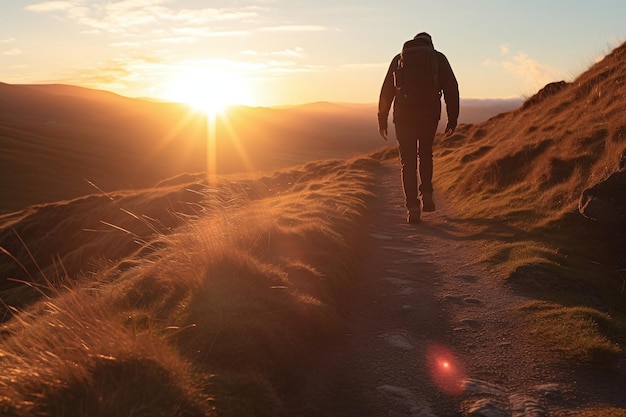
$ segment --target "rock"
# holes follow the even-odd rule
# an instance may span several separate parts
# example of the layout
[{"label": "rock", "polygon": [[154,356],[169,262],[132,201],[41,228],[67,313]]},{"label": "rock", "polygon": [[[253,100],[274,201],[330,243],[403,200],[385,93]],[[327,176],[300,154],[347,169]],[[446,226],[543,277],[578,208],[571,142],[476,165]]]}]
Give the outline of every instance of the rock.
[{"label": "rock", "polygon": [[491,395],[500,396],[504,394],[503,388],[497,385],[488,382],[475,379],[468,379],[463,382],[463,384],[466,392],[471,394],[480,395]]},{"label": "rock", "polygon": [[402,349],[406,350],[410,350],[414,349],[414,347],[408,340],[408,339],[401,335],[394,335],[387,338],[388,342],[393,346]]},{"label": "rock", "polygon": [[378,387],[377,386],[377,390],[391,400],[396,403],[404,406],[410,409],[417,406],[415,398],[412,392],[408,389],[394,386],[390,385],[383,385]]},{"label": "rock", "polygon": [[526,265],[522,265],[516,268],[509,276],[509,283],[516,285],[520,285],[526,289],[530,288],[553,289],[562,284],[558,277],[544,266],[539,264],[528,264]]},{"label": "rock", "polygon": [[414,407],[410,409],[411,417],[437,417],[432,411],[429,407]]},{"label": "rock", "polygon": [[623,228],[626,223],[626,194],[624,191],[626,188],[626,169],[622,169],[612,174],[607,178],[584,190],[579,201],[579,212],[585,217],[594,220],[611,227]]},{"label": "rock", "polygon": [[390,400],[395,403],[407,409],[410,413],[410,417],[437,417],[428,406],[421,406],[419,405],[415,396],[409,389],[388,385],[384,385],[377,387],[377,390]]},{"label": "rock", "polygon": [[479,320],[473,319],[465,318],[467,319],[461,319],[459,323],[464,324],[472,328],[477,328],[481,327],[481,324]]},{"label": "rock", "polygon": [[453,302],[457,304],[463,304],[463,297],[456,295],[450,294],[448,294],[444,296],[444,300]]},{"label": "rock", "polygon": [[557,384],[544,384],[539,386],[534,389],[544,397],[550,400],[559,399],[562,395],[562,387]]},{"label": "rock", "polygon": [[511,417],[542,417],[548,415],[545,409],[539,405],[537,401],[533,399],[522,394],[512,394],[509,398],[511,409]]},{"label": "rock", "polygon": [[461,275],[457,277],[457,278],[466,282],[475,282],[479,280],[479,277],[478,277],[474,275]]},{"label": "rock", "polygon": [[551,82],[546,85],[534,95],[525,101],[522,106],[523,109],[526,109],[546,99],[546,98],[556,94],[562,90],[570,84],[564,81],[559,81],[557,82]]},{"label": "rock", "polygon": [[482,417],[507,417],[507,413],[503,404],[492,399],[480,399],[473,403],[468,410],[468,412],[471,416]]},{"label": "rock", "polygon": [[404,287],[403,289],[399,291],[396,295],[403,296],[408,296],[413,294],[417,291],[414,288],[410,287]]},{"label": "rock", "polygon": [[403,286],[408,286],[412,284],[412,281],[404,279],[397,278],[391,277],[385,277],[387,278],[383,278],[383,280],[395,285],[405,287]]}]

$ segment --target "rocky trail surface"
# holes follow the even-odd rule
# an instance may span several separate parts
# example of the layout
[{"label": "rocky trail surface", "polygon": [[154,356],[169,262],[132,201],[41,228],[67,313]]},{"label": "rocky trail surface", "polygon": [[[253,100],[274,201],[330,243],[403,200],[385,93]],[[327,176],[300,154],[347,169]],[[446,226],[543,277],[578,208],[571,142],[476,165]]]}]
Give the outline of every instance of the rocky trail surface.
[{"label": "rocky trail surface", "polygon": [[568,411],[590,401],[579,393],[585,390],[555,353],[524,338],[515,307],[527,300],[503,285],[503,278],[477,264],[480,239],[469,233],[440,195],[436,195],[437,212],[422,214],[423,223],[416,225],[406,224],[399,170],[397,163],[389,162],[382,165],[376,198],[373,202],[369,240],[360,260],[361,265],[354,291],[342,312],[346,318],[345,338],[320,360],[307,375],[307,382],[290,401],[290,417],[324,416],[341,417],[432,417],[457,416],[503,417],[566,416]]}]

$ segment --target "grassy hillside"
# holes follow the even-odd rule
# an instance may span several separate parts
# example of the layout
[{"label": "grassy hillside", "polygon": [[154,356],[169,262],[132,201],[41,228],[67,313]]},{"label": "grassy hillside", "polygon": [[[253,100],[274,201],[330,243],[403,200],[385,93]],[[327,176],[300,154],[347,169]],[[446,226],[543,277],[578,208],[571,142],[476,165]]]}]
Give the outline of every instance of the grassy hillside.
[{"label": "grassy hillside", "polygon": [[[347,158],[375,150],[382,145],[377,135],[376,106],[319,103],[281,108],[232,107],[215,120],[210,120],[182,105],[127,98],[108,92],[66,85],[11,85],[0,83],[0,213],[20,210],[30,205],[65,200],[104,191],[147,188],[164,179],[187,172],[207,171],[208,161],[215,161],[209,169],[219,174],[225,174],[274,170],[301,164],[308,161],[331,158]],[[516,100],[469,100],[461,120],[471,121],[484,120],[490,116],[519,105]]]},{"label": "grassy hillside", "polygon": [[[0,216],[0,298],[3,302],[3,323],[0,335],[0,410],[6,416],[77,416],[144,415],[189,416],[287,416],[280,397],[297,383],[299,373],[320,348],[333,341],[341,323],[335,304],[349,290],[359,246],[367,229],[366,215],[380,161],[398,158],[395,148],[365,156],[297,164],[299,144],[307,143],[312,156],[328,151],[329,135],[318,142],[298,142],[299,129],[281,136],[294,121],[285,121],[280,109],[241,110],[230,115],[240,130],[232,130],[229,146],[237,148],[234,138],[255,137],[254,126],[263,126],[266,141],[256,147],[243,140],[239,143],[248,154],[263,159],[262,149],[282,150],[292,167],[263,174],[220,175],[208,181],[205,174],[181,174],[144,189],[105,192],[34,206]],[[624,350],[624,248],[614,244],[624,230],[610,230],[578,214],[581,192],[620,169],[619,158],[626,152],[625,45],[621,46],[573,82],[541,91],[518,109],[476,125],[462,125],[452,138],[438,138],[436,149],[436,190],[455,206],[456,215],[448,220],[471,232],[486,262],[497,277],[534,300],[518,309],[530,335],[562,352],[569,366],[612,366]],[[48,125],[8,118],[0,123],[2,140],[24,153],[9,161],[19,161],[29,154],[39,161],[30,170],[38,182],[52,172],[39,170],[49,156],[72,155],[71,147],[79,137],[77,126],[59,127],[57,142],[45,144],[51,134]],[[327,105],[306,110],[306,119],[295,118],[297,128],[310,129],[327,120],[325,128],[338,132],[340,119],[323,118]],[[92,161],[83,163],[84,152],[67,171],[79,172],[100,163],[96,147]],[[27,183],[15,183],[12,198]],[[285,138],[294,139],[292,147],[284,145]]]},{"label": "grassy hillside", "polygon": [[[623,327],[626,269],[626,224],[608,225],[581,216],[579,212],[580,199],[584,191],[611,175],[622,171],[626,148],[626,43],[570,83],[555,83],[547,86],[514,111],[501,114],[482,124],[461,126],[454,136],[441,140],[437,148],[436,187],[450,198],[467,225],[472,225],[478,242],[484,248],[482,259],[501,275],[508,277],[507,283],[517,290],[543,302],[522,308],[522,314],[527,315],[531,331],[569,358],[592,360],[615,358],[615,342],[624,342]],[[600,341],[581,336],[573,328],[604,328],[611,337]],[[623,187],[610,196],[614,201],[622,200]],[[545,324],[536,329],[535,323]]]},{"label": "grassy hillside", "polygon": [[0,83],[0,213],[18,210],[30,205],[74,198],[98,192],[151,187],[161,180],[187,172],[207,171],[207,160],[218,162],[209,168],[217,174],[265,171],[298,165],[310,160],[354,156],[380,147],[377,135],[375,112],[368,113],[359,108],[326,104],[316,106],[279,109],[233,107],[213,121],[183,105],[133,99],[106,92],[64,85],[10,85]]},{"label": "grassy hillside", "polygon": [[522,238],[515,231],[532,233],[538,236],[560,228],[562,233],[585,225],[577,210],[582,191],[620,169],[620,161],[626,153],[626,75],[624,68],[626,60],[626,46],[622,45],[570,84],[563,83],[543,90],[529,99],[517,110],[499,115],[482,124],[462,126],[452,137],[442,140],[438,147],[438,186],[447,190],[457,206],[466,216],[486,225],[494,220],[508,226],[511,237]]},{"label": "grassy hillside", "polygon": [[[6,282],[0,295],[7,308],[3,318],[14,317],[3,325],[0,368],[0,410],[11,416],[54,415],[127,415],[132,408],[140,415],[281,415],[284,411],[274,392],[288,387],[309,352],[328,342],[339,323],[332,308],[334,300],[350,280],[350,263],[359,238],[376,161],[363,159],[314,163],[268,176],[200,183],[185,177],[146,192],[83,198],[0,218],[4,232],[2,265],[14,264],[1,274],[28,283]],[[15,247],[7,247],[12,235]]]}]

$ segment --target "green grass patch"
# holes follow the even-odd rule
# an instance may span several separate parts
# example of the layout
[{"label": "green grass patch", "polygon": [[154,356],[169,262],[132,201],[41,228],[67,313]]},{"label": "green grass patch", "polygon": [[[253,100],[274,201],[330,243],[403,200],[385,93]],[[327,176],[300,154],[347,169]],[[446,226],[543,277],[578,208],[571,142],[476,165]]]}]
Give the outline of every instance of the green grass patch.
[{"label": "green grass patch", "polygon": [[589,307],[570,307],[546,302],[534,301],[520,307],[520,311],[523,315],[526,329],[530,337],[547,345],[553,350],[560,352],[567,359],[588,363],[611,365],[622,352],[621,348],[611,339],[624,330],[610,315]]}]

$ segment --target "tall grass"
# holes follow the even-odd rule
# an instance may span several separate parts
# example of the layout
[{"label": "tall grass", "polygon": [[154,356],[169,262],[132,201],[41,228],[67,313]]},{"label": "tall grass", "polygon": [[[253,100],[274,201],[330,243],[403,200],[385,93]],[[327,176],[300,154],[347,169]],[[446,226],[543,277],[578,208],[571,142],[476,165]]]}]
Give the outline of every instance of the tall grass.
[{"label": "tall grass", "polygon": [[[626,73],[626,43],[571,82],[549,86],[527,100],[520,109],[499,115],[479,125],[461,125],[450,138],[441,138],[435,151],[436,188],[446,194],[455,209],[456,221],[472,232],[483,248],[480,260],[485,262],[515,290],[531,298],[550,303],[551,309],[522,309],[530,322],[546,323],[552,333],[531,332],[540,335],[537,340],[567,352],[571,335],[584,333],[570,357],[585,358],[600,363],[613,361],[626,343],[626,332],[620,322],[624,315],[623,264],[626,260],[619,238],[623,239],[623,228],[613,230],[582,216],[578,211],[579,201],[584,190],[620,169],[620,159],[626,154],[625,115]],[[611,333],[604,327],[585,327],[580,312],[589,317],[600,317],[607,312],[612,312],[605,318],[613,324]],[[560,309],[562,314],[547,313]]]},{"label": "tall grass", "polygon": [[[363,219],[377,162],[366,158],[347,161],[324,161],[263,177],[232,179],[205,187],[197,213],[167,233],[163,229],[130,256],[102,265],[102,269],[58,287],[44,289],[37,301],[14,310],[14,316],[4,324],[0,352],[0,411],[5,415],[103,416],[118,415],[148,416],[283,415],[280,393],[297,383],[298,373],[306,363],[307,353],[315,352],[330,342],[337,333],[336,302],[351,284],[350,263],[363,231]],[[230,187],[231,193],[214,193],[215,187]]]}]

